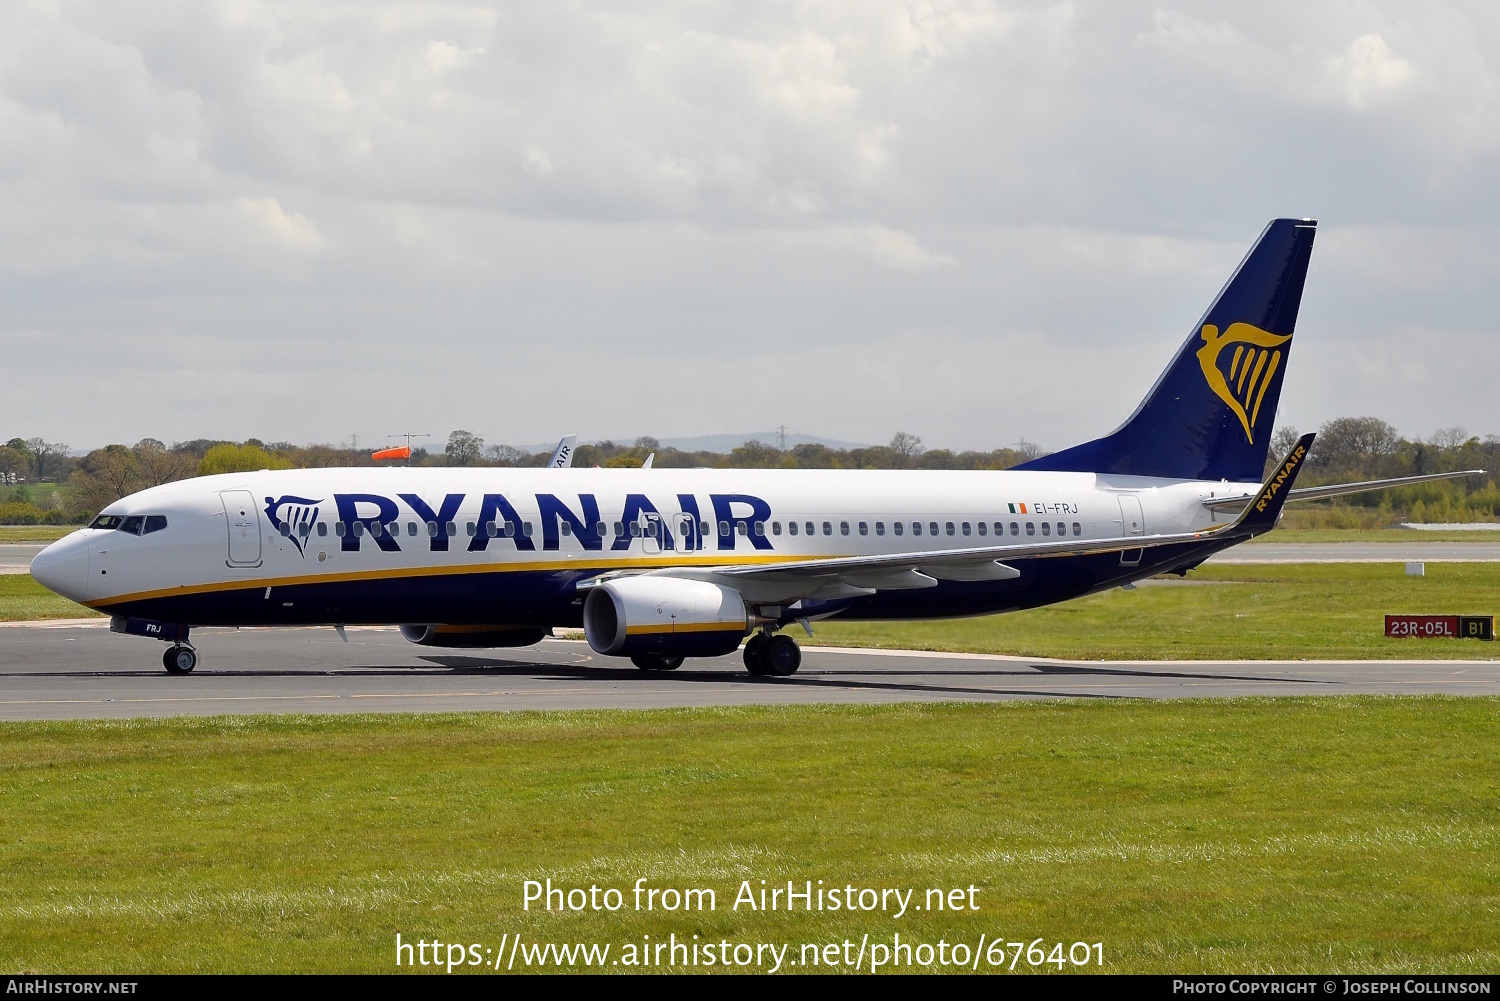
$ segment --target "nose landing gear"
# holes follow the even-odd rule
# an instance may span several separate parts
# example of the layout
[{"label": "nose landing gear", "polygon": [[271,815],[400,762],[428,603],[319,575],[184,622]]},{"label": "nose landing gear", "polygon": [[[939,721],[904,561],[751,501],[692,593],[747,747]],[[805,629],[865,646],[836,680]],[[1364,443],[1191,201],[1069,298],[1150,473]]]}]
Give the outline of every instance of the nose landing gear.
[{"label": "nose landing gear", "polygon": [[794,639],[786,634],[774,635],[760,632],[752,636],[743,649],[743,657],[745,665],[750,674],[760,677],[788,677],[796,673],[800,666],[801,656],[800,649]]},{"label": "nose landing gear", "polygon": [[169,674],[187,674],[192,672],[197,665],[198,658],[196,652],[192,647],[184,645],[175,645],[168,648],[163,655],[163,665]]}]

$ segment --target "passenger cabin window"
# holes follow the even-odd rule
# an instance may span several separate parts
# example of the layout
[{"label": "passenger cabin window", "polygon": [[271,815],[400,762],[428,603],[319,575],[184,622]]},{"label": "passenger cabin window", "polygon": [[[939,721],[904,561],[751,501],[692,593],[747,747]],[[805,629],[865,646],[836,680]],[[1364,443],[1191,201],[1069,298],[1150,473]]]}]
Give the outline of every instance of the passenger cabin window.
[{"label": "passenger cabin window", "polygon": [[624,537],[625,533],[624,527],[622,522],[616,522],[614,525],[614,536],[617,538]]},{"label": "passenger cabin window", "polygon": [[725,521],[721,521],[718,525],[718,534],[722,537],[727,537],[731,534],[731,530],[729,522]]},{"label": "passenger cabin window", "polygon": [[789,534],[793,536],[798,535],[798,523],[794,522],[789,522],[787,526]]},{"label": "passenger cabin window", "polygon": [[832,536],[832,526],[830,522],[825,521],[823,524],[823,534],[826,536]]},{"label": "passenger cabin window", "polygon": [[840,534],[846,536],[850,534],[850,524],[846,521],[840,521]]},{"label": "passenger cabin window", "polygon": [[418,533],[418,525],[414,522],[409,522],[407,526],[407,532],[408,536],[416,536]]},{"label": "passenger cabin window", "polygon": [[858,523],[859,535],[865,536],[869,534],[869,528],[868,523],[862,521]]},{"label": "passenger cabin window", "polygon": [[319,522],[317,525],[317,534],[321,537],[326,537],[328,533],[328,527],[326,523]]},{"label": "passenger cabin window", "polygon": [[986,535],[987,528],[986,527],[986,523],[978,522],[977,525],[977,531],[978,535],[982,536]]},{"label": "passenger cabin window", "polygon": [[939,527],[937,522],[931,522],[929,525],[930,534],[936,537],[939,533]]},{"label": "passenger cabin window", "polygon": [[450,521],[446,523],[446,529],[445,534],[449,537],[457,537],[457,527],[455,523]]},{"label": "passenger cabin window", "polygon": [[[996,522],[994,525],[994,534],[997,536],[1003,536],[1005,533],[1004,523],[1000,522]],[[1012,529],[1012,534],[1015,534],[1015,529],[1013,524]]]},{"label": "passenger cabin window", "polygon": [[522,532],[523,536],[528,538],[532,536],[533,532],[533,526],[531,522],[527,521],[522,523]]},{"label": "passenger cabin window", "polygon": [[1041,525],[1042,536],[1050,536],[1051,532],[1051,527],[1050,523],[1043,522]]},{"label": "passenger cabin window", "polygon": [[902,536],[904,529],[904,523],[898,521],[898,522],[893,523],[893,530],[895,536]]},{"label": "passenger cabin window", "polygon": [[124,519],[123,516],[100,514],[88,527],[92,529],[109,530],[115,530],[119,528],[121,523]]},{"label": "passenger cabin window", "polygon": [[1065,523],[1057,523],[1056,525],[1057,535],[1061,537],[1066,535],[1067,528]]},{"label": "passenger cabin window", "polygon": [[919,537],[922,533],[922,524],[919,522],[912,522],[912,534]]},{"label": "passenger cabin window", "polygon": [[884,522],[878,521],[875,524],[875,532],[877,536],[885,536],[885,526]]},{"label": "passenger cabin window", "polygon": [[738,521],[736,524],[736,531],[741,536],[746,536],[748,533],[748,526],[746,521]]},{"label": "passenger cabin window", "polygon": [[1035,528],[1035,524],[1027,521],[1026,526],[1026,533],[1028,536],[1032,536],[1036,534]]},{"label": "passenger cabin window", "polygon": [[951,536],[955,535],[955,524],[951,522],[946,522],[945,527],[946,535]]},{"label": "passenger cabin window", "polygon": [[816,534],[815,526],[813,522],[809,521],[805,523],[805,531],[808,536],[812,536]]},{"label": "passenger cabin window", "polygon": [[426,524],[427,533],[429,537],[437,537],[438,525],[435,521],[428,521]]},{"label": "passenger cabin window", "polygon": [[1010,535],[1020,535],[1020,529],[1017,522],[1011,522],[1009,527]]},{"label": "passenger cabin window", "polygon": [[962,522],[961,527],[962,535],[967,536],[971,535],[971,525],[967,522]]},{"label": "passenger cabin window", "polygon": [[772,521],[772,535],[779,536],[782,532],[782,527],[780,521]]},{"label": "passenger cabin window", "polygon": [[755,521],[753,527],[755,536],[762,537],[765,535],[765,524],[761,521]]},{"label": "passenger cabin window", "polygon": [[559,527],[562,536],[571,536],[572,533],[571,524],[565,520],[561,520]]},{"label": "passenger cabin window", "polygon": [[632,522],[629,527],[631,537],[640,537],[642,533],[640,524],[637,522]]},{"label": "passenger cabin window", "polygon": [[365,533],[365,526],[363,522],[354,522],[352,525],[354,535],[357,537],[362,537]]},{"label": "passenger cabin window", "polygon": [[468,536],[472,537],[476,535],[476,525],[472,522],[468,522],[466,525],[466,532]]},{"label": "passenger cabin window", "polygon": [[337,521],[334,526],[336,537],[343,537],[346,533],[346,525],[341,521]]},{"label": "passenger cabin window", "polygon": [[283,537],[290,537],[292,528],[291,524],[286,522],[282,522],[278,530]]},{"label": "passenger cabin window", "polygon": [[1081,527],[1080,523],[1074,522],[1072,525],[1072,532],[1074,536],[1081,536]]}]

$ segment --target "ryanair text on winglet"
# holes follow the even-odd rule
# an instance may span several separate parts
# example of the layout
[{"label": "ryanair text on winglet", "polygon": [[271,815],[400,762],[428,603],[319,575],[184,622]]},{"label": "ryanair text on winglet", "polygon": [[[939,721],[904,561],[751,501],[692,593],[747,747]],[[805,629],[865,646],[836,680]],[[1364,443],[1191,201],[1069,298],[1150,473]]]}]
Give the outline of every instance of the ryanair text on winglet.
[{"label": "ryanair text on winglet", "polygon": [[1263,512],[1290,475],[1300,464],[1307,451],[1305,447],[1299,444],[1286,459],[1277,475],[1269,481],[1255,502],[1255,509],[1259,512]]}]

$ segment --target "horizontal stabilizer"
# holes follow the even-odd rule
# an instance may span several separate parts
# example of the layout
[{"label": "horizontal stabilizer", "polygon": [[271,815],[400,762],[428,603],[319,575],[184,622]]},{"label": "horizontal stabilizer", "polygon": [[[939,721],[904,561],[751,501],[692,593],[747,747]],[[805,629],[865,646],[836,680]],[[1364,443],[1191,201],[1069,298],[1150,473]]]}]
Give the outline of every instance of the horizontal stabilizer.
[{"label": "horizontal stabilizer", "polygon": [[[1461,478],[1474,475],[1484,475],[1487,471],[1476,469],[1356,482],[1293,489],[1287,499],[1287,503],[1323,499],[1427,482]],[[1240,511],[1253,497],[1249,493],[1226,497],[1212,497],[1204,500],[1203,506],[1216,511],[1227,510]]]}]

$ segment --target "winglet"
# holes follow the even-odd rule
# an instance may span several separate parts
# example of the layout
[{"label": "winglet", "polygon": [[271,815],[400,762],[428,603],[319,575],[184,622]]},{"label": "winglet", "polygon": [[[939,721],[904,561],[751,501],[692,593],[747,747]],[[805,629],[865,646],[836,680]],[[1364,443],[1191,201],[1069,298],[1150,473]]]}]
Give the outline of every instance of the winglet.
[{"label": "winglet", "polygon": [[1310,433],[1301,436],[1296,444],[1280,463],[1245,509],[1233,527],[1234,534],[1258,535],[1270,531],[1277,523],[1283,506],[1290,495],[1294,483],[1305,461],[1316,434]]},{"label": "winglet", "polygon": [[575,433],[561,439],[548,463],[548,468],[558,469],[571,467],[577,437]]}]

